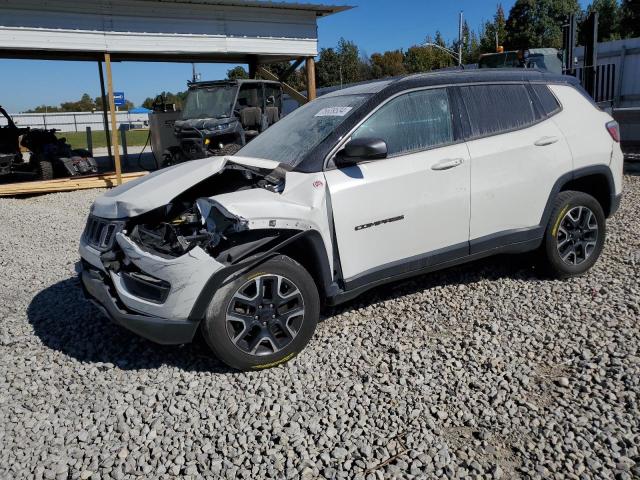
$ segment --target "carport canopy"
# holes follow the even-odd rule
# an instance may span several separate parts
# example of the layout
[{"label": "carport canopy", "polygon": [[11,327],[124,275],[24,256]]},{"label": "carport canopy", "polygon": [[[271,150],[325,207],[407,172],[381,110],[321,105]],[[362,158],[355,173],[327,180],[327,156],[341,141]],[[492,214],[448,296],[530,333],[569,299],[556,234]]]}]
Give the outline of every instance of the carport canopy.
[{"label": "carport canopy", "polygon": [[282,61],[306,60],[308,99],[315,99],[315,71],[313,59],[318,54],[317,19],[352,8],[348,6],[277,2],[257,0],[56,0],[5,0],[0,3],[0,58],[14,58],[58,60],[91,60],[106,64],[109,105],[111,115],[111,142],[115,148],[115,168],[119,183],[120,163],[115,126],[115,107],[113,103],[112,61],[148,61],[246,63],[254,76],[259,65]]}]

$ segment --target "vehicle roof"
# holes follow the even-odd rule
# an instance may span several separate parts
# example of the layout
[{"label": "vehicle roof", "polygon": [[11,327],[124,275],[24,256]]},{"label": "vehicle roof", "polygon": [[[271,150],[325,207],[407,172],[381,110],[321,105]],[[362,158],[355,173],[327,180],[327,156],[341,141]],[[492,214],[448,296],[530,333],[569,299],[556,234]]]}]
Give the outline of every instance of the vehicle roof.
[{"label": "vehicle roof", "polygon": [[417,87],[473,83],[533,82],[538,83],[568,83],[575,84],[579,83],[575,77],[550,73],[536,69],[514,68],[494,69],[442,70],[385,79],[356,85],[324,95],[325,97],[358,94],[376,94],[387,88],[391,88],[399,90]]}]

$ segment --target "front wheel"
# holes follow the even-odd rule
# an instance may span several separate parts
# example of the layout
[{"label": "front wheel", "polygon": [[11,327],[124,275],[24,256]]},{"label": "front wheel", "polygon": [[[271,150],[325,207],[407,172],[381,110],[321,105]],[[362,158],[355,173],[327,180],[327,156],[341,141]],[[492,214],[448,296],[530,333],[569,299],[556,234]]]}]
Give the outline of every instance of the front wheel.
[{"label": "front wheel", "polygon": [[290,360],[304,348],[313,335],[318,321],[320,306],[317,288],[311,276],[301,265],[291,258],[281,255],[270,259],[234,280],[222,286],[214,295],[209,306],[202,330],[205,340],[218,358],[231,367],[241,370],[270,368]]},{"label": "front wheel", "polygon": [[558,278],[565,278],[582,274],[591,268],[597,260],[603,249],[606,233],[605,215],[599,202],[593,197],[582,192],[570,191],[560,192],[557,197],[546,229],[542,251],[544,262],[550,274]]}]

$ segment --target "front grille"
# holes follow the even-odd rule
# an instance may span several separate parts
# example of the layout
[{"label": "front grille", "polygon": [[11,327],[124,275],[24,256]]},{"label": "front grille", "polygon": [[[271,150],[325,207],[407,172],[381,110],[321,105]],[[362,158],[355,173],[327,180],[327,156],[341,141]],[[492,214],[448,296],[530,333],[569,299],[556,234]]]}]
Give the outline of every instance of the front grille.
[{"label": "front grille", "polygon": [[116,234],[122,231],[125,223],[124,221],[108,220],[90,215],[85,228],[84,235],[85,241],[91,246],[101,251],[106,251],[111,249],[115,241]]}]

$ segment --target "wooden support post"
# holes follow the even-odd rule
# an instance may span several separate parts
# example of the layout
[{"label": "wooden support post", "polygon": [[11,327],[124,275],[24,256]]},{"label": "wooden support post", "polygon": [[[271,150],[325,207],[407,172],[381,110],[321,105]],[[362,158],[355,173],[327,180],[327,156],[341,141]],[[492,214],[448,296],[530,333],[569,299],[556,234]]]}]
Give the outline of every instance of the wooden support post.
[{"label": "wooden support post", "polygon": [[257,78],[257,73],[259,65],[258,64],[258,60],[256,56],[251,56],[249,59],[248,65],[249,69],[248,73],[250,79],[254,79]]},{"label": "wooden support post", "polygon": [[316,98],[316,89],[315,66],[315,62],[314,57],[307,57],[306,62],[307,88],[307,96],[310,102]]},{"label": "wooden support post", "polygon": [[109,105],[111,124],[111,137],[115,160],[115,165],[116,181],[117,185],[121,185],[122,181],[121,170],[121,164],[119,148],[117,123],[116,118],[116,113],[113,94],[113,84],[111,62],[111,58],[109,53],[105,53],[105,61],[107,77],[107,84]]}]

